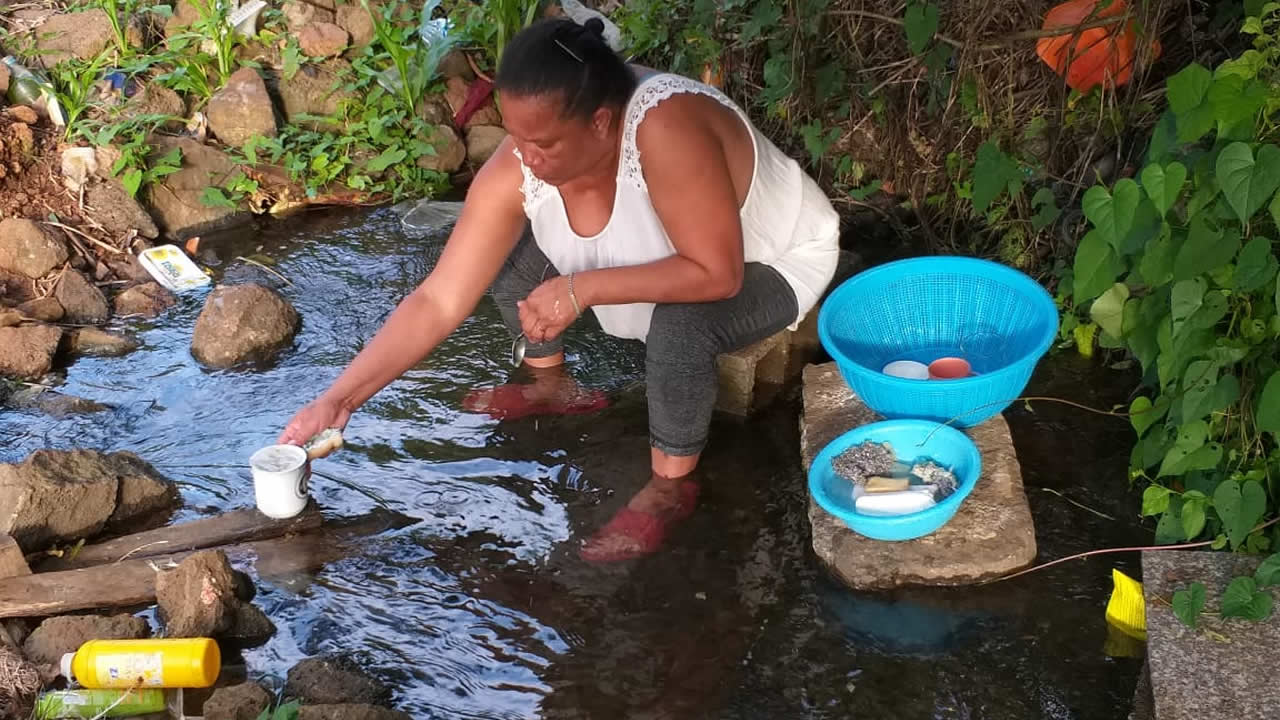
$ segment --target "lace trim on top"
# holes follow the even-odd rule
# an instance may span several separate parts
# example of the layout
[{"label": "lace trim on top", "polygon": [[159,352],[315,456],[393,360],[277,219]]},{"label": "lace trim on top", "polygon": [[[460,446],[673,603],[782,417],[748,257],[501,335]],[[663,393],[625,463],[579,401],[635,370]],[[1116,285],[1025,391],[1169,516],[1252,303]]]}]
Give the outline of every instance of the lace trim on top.
[{"label": "lace trim on top", "polygon": [[513,147],[513,154],[519,159],[522,175],[521,191],[523,196],[523,204],[526,210],[532,209],[554,189],[533,175],[531,171],[525,164],[519,150]]}]

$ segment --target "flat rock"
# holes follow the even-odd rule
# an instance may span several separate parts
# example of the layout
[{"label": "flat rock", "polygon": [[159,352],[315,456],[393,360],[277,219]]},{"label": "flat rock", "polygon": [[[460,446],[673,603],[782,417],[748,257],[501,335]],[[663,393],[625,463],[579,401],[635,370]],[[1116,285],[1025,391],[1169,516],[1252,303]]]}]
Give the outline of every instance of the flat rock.
[{"label": "flat rock", "polygon": [[68,269],[63,274],[56,288],[54,296],[64,310],[64,318],[73,323],[95,324],[104,322],[109,318],[110,310],[104,295],[86,276],[77,270]]},{"label": "flat rock", "polygon": [[91,217],[114,236],[122,236],[135,230],[139,236],[150,239],[157,238],[159,231],[150,215],[134,197],[130,196],[118,180],[113,179],[105,181],[90,183],[86,189],[85,201],[90,211]]},{"label": "flat rock", "polygon": [[117,316],[134,315],[150,318],[156,316],[176,303],[176,298],[172,292],[153,281],[129,287],[114,298],[114,311]]},{"label": "flat rock", "polygon": [[300,48],[308,57],[319,58],[325,58],[337,56],[347,49],[349,42],[348,32],[343,27],[331,22],[314,22],[304,27],[298,34],[298,40]]},{"label": "flat rock", "polygon": [[328,705],[305,705],[299,708],[298,720],[412,720],[411,716],[404,712],[377,706],[356,704],[330,704]]},{"label": "flat rock", "polygon": [[235,595],[235,581],[225,553],[219,550],[207,550],[192,554],[180,562],[177,568],[159,573],[156,577],[156,594],[167,637],[211,637],[220,635],[230,629],[235,618],[235,609],[240,602]]},{"label": "flat rock", "polygon": [[288,671],[285,691],[287,696],[300,699],[306,705],[317,705],[351,703],[356,704],[386,705],[391,700],[391,689],[371,676],[349,658],[335,655],[331,657],[320,657],[304,659]]},{"label": "flat rock", "polygon": [[436,154],[422,156],[417,161],[417,165],[422,168],[444,173],[453,173],[461,167],[467,156],[467,147],[452,128],[443,124],[433,126],[430,141]]},{"label": "flat rock", "polygon": [[64,317],[65,311],[55,297],[45,296],[47,297],[30,300],[18,305],[16,309],[27,318],[47,323],[57,322]]},{"label": "flat rock", "polygon": [[[374,24],[367,11],[358,3],[342,5],[336,11],[336,24],[347,32],[350,37],[350,45],[352,49],[359,49],[368,45],[373,41],[375,34]],[[369,3],[376,13],[378,10],[375,4]]]},{"label": "flat rock", "polygon": [[0,222],[0,269],[20,274],[30,278],[39,278],[68,260],[68,252],[65,243],[31,220],[16,218],[7,218]]},{"label": "flat rock", "polygon": [[30,125],[34,125],[38,123],[40,118],[35,109],[26,105],[14,105],[4,110],[2,115],[15,121]]},{"label": "flat rock", "polygon": [[77,328],[70,333],[69,344],[69,352],[74,356],[121,356],[136,350],[139,346],[137,339],[129,336],[109,332],[94,328]]},{"label": "flat rock", "polygon": [[57,14],[47,19],[33,31],[36,46],[40,51],[39,62],[46,67],[51,67],[62,61],[73,57],[88,61],[102,52],[109,44],[113,43],[114,33],[106,12],[97,7],[83,12]]},{"label": "flat rock", "polygon": [[[813,546],[818,559],[845,584],[856,589],[885,589],[909,585],[967,585],[1028,566],[1037,555],[1034,527],[1010,433],[1003,417],[999,415],[967,431],[982,453],[983,473],[975,488],[950,522],[928,536],[904,542],[876,541],[857,534],[810,499],[809,516],[813,534]],[[801,421],[802,456],[805,472],[821,448],[847,430],[882,419],[859,401],[840,375],[834,363],[806,366],[803,375],[804,412]]]},{"label": "flat rock", "polygon": [[496,151],[507,136],[505,129],[498,126],[479,125],[469,128],[466,133],[467,158],[476,165],[483,165]]},{"label": "flat rock", "polygon": [[85,642],[95,639],[143,639],[151,636],[151,629],[146,619],[127,614],[118,614],[113,616],[95,615],[62,616],[46,619],[32,632],[23,645],[24,654],[35,663],[43,665],[57,665],[63,654],[76,651]]},{"label": "flat rock", "polygon": [[253,137],[274,137],[278,133],[273,106],[264,81],[254,68],[244,67],[232,74],[223,88],[213,95],[209,101],[206,113],[210,128],[216,137],[224,143],[241,148]]},{"label": "flat rock", "polygon": [[298,330],[300,319],[296,310],[275,291],[258,284],[249,283],[241,285],[222,286],[212,292],[196,322],[191,347],[192,353],[198,361],[210,367],[227,368],[249,361],[269,360],[281,349],[290,342]]},{"label": "flat rock", "polygon": [[27,325],[23,326],[0,328],[0,375],[27,380],[35,380],[49,372],[62,335],[61,328],[44,325]]},{"label": "flat rock", "polygon": [[[1274,669],[1280,660],[1280,614],[1274,613],[1266,620],[1258,622],[1236,618],[1222,620],[1219,616],[1223,592],[1234,577],[1252,576],[1263,558],[1215,551],[1143,551],[1142,564],[1147,630],[1147,658],[1157,720],[1203,720],[1207,718],[1230,718],[1234,720],[1259,720],[1275,718],[1280,707],[1280,686],[1274,680]],[[1206,586],[1206,613],[1199,616],[1199,629],[1188,628],[1176,618],[1170,606],[1173,593],[1195,582]],[[1280,607],[1280,587],[1265,589]]]},{"label": "flat rock", "polygon": [[272,704],[273,696],[265,689],[253,681],[237,685],[219,688],[203,703],[202,720],[257,720],[260,714]]},{"label": "flat rock", "polygon": [[110,410],[107,406],[92,400],[47,389],[42,386],[22,388],[16,391],[5,400],[6,404],[12,408],[35,410],[55,418],[63,418],[76,415],[88,414]]},{"label": "flat rock", "polygon": [[303,65],[289,80],[281,77],[279,83],[279,93],[285,114],[290,123],[309,129],[334,130],[341,128],[337,122],[304,118],[300,115],[328,116],[336,114],[342,102],[355,98],[353,92],[343,89],[343,75],[350,71],[350,64],[340,59],[331,59],[319,64],[310,63]]},{"label": "flat rock", "polygon": [[200,198],[206,188],[226,181],[234,172],[235,164],[225,153],[186,137],[169,137],[157,136],[152,143],[153,159],[162,157],[176,147],[182,151],[182,168],[147,189],[146,198],[160,231],[172,239],[181,240],[193,235],[225,229],[249,222],[252,218],[251,214],[242,208],[211,207],[201,202]]}]

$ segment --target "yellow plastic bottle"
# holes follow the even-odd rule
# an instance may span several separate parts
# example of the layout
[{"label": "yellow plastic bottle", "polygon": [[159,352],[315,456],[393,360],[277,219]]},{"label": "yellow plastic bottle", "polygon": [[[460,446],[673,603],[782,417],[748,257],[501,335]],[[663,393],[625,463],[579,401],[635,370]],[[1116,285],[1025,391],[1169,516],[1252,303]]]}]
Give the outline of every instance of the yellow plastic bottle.
[{"label": "yellow plastic bottle", "polygon": [[61,672],[69,680],[73,679],[85,688],[94,689],[149,687],[166,688],[204,688],[212,686],[219,675],[221,662],[219,645],[211,638],[175,638],[169,639],[111,640],[92,640],[85,643],[75,652],[64,654],[61,660]]}]

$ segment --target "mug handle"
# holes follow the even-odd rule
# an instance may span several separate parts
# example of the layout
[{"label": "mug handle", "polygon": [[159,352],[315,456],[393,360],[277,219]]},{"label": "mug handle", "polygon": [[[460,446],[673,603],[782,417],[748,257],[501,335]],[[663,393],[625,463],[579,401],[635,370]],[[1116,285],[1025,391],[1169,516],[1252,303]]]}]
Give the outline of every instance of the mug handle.
[{"label": "mug handle", "polygon": [[311,474],[310,460],[304,465],[304,471],[300,477],[295,492],[299,498],[303,498],[307,497],[309,490],[309,481]]}]

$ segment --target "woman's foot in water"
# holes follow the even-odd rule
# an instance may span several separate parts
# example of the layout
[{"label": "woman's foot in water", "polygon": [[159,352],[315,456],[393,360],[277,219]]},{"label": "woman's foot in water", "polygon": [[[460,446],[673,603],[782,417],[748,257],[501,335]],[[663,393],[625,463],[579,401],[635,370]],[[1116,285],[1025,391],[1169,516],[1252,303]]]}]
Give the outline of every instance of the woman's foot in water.
[{"label": "woman's foot in water", "polygon": [[696,506],[700,486],[688,475],[672,478],[653,473],[648,483],[603,527],[584,543],[579,555],[587,562],[601,564],[630,560],[654,553],[661,548],[671,529],[691,515]]},{"label": "woman's foot in water", "polygon": [[605,408],[609,404],[604,392],[584,388],[569,376],[561,366],[538,368],[528,367],[533,379],[533,383],[510,383],[491,388],[482,388],[471,391],[463,400],[463,406],[467,411],[485,413],[498,420],[513,420],[531,416],[579,414],[594,412]]}]

